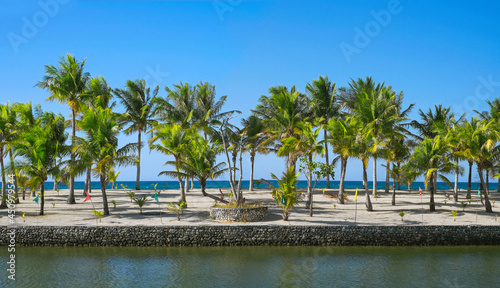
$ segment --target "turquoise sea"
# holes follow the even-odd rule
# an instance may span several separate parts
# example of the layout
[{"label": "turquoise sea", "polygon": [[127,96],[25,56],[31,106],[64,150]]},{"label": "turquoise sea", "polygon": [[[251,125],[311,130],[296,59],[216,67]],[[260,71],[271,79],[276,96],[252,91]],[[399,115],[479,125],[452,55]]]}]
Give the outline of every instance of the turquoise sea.
[{"label": "turquoise sea", "polygon": [[[141,181],[140,183],[141,189],[153,189],[154,184],[158,184],[156,188],[162,190],[169,189],[178,189],[179,185],[177,181]],[[215,181],[207,181],[207,188],[219,188],[226,189],[230,188],[229,181],[219,180]],[[118,189],[122,188],[122,184],[127,186],[127,189],[134,189],[136,181],[117,181],[115,185]],[[362,181],[345,181],[345,188],[349,189],[362,188]],[[448,190],[452,189],[443,182],[438,182],[437,187],[438,190]],[[411,186],[412,190],[417,190],[420,186],[423,190],[425,186],[423,182],[415,182]],[[75,189],[84,190],[84,181],[77,181],[75,184]],[[307,188],[307,181],[303,180],[298,181],[298,188]],[[458,188],[461,190],[467,190],[467,182],[459,182]],[[320,189],[326,187],[326,181],[321,181],[317,183],[316,188]],[[92,189],[100,189],[100,182],[96,181],[92,181]],[[376,183],[378,189],[385,189],[385,181],[380,181]],[[492,190],[496,191],[497,187],[497,181],[496,181],[490,183],[489,187],[492,192]],[[250,181],[246,180],[242,180],[242,188],[247,190]],[[331,181],[331,188],[339,188],[339,181]],[[53,189],[53,182],[46,182],[46,189],[50,190]],[[479,186],[479,183],[472,183],[472,190],[477,190]],[[60,184],[59,189],[67,189],[67,185]],[[194,181],[195,189],[200,187],[198,181]],[[273,180],[269,180],[272,184],[277,186],[277,181]],[[407,185],[401,185],[401,189],[407,190]],[[259,184],[261,188],[268,187],[264,184]],[[369,187],[372,188],[372,182],[369,180]],[[107,186],[110,188],[111,184]]]}]

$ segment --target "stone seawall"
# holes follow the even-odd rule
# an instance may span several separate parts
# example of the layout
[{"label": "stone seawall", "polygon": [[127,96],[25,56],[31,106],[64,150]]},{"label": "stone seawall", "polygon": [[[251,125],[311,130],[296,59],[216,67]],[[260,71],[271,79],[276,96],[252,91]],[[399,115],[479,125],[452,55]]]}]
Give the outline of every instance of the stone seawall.
[{"label": "stone seawall", "polygon": [[[245,226],[231,226],[226,226],[100,226],[66,226],[62,227],[44,226],[31,226],[19,227],[15,230],[16,240],[16,246],[228,246],[269,245],[273,246],[300,245],[314,246],[319,245],[346,246],[408,246],[461,245],[500,245],[500,226]],[[10,240],[9,228],[2,226],[0,230],[0,246],[7,246]]]}]

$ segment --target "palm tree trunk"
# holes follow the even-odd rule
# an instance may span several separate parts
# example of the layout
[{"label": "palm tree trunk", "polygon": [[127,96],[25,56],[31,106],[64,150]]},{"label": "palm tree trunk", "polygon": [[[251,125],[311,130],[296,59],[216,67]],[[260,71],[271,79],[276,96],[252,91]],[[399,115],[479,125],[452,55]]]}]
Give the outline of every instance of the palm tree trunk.
[{"label": "palm tree trunk", "polygon": [[485,188],[485,194],[488,194],[489,196],[489,169],[485,169],[486,172],[485,185],[486,183]]},{"label": "palm tree trunk", "polygon": [[5,170],[3,158],[3,147],[0,147],[0,166],[2,181],[2,196],[1,200],[0,209],[4,209],[7,208],[7,204],[6,200],[4,196],[6,195],[6,184]]},{"label": "palm tree trunk", "polygon": [[373,159],[373,186],[372,188],[373,192],[373,196],[376,195],[377,191],[377,166],[376,168],[377,163],[377,159],[375,156]]},{"label": "palm tree trunk", "polygon": [[472,161],[468,161],[469,165],[468,181],[468,185],[466,199],[471,199],[471,187],[472,171],[472,167],[473,163]]},{"label": "palm tree trunk", "polygon": [[[70,171],[70,177],[69,194],[67,200],[67,204],[76,204],[74,190],[74,183],[75,177],[73,171]],[[75,146],[76,128],[76,111],[73,109],[71,109],[72,113],[72,131],[71,148],[72,150]],[[74,163],[75,159],[75,155],[72,151],[71,154],[70,158],[72,163]]]},{"label": "palm tree trunk", "polygon": [[138,150],[137,165],[136,184],[135,190],[140,190],[140,169],[141,151],[141,134],[141,129],[139,129],[138,138]]},{"label": "palm tree trunk", "polygon": [[[329,160],[328,146],[327,135],[327,130],[323,128],[324,133],[324,137],[325,155],[325,161],[327,166],[329,166],[330,165]],[[326,182],[326,188],[329,189],[330,189],[330,175],[327,175]]]},{"label": "palm tree trunk", "polygon": [[338,203],[343,204],[344,204],[344,195],[343,197],[344,192],[344,188],[346,169],[347,161],[347,157],[345,157],[341,156],[341,175],[339,188],[338,199],[337,198]]},{"label": "palm tree trunk", "polygon": [[436,210],[435,207],[435,203],[434,196],[435,192],[434,181],[434,173],[432,173],[429,180],[428,180],[431,187],[430,188],[430,210],[431,212]]},{"label": "palm tree trunk", "polygon": [[497,184],[498,182],[497,187],[497,193],[499,193],[500,191],[500,178],[498,178],[498,180]]},{"label": "palm tree trunk", "polygon": [[385,189],[385,193],[389,193],[390,185],[390,165],[391,161],[389,160],[387,160],[386,171]]},{"label": "palm tree trunk", "polygon": [[477,168],[480,180],[480,182],[482,193],[480,193],[484,195],[485,205],[485,210],[487,213],[491,213],[493,212],[492,209],[491,202],[490,204],[488,193],[485,193],[486,190],[485,183],[483,175],[482,167],[479,166],[481,165],[476,165],[478,166]]},{"label": "palm tree trunk", "polygon": [[106,183],[105,176],[102,174],[100,174],[100,178],[101,190],[103,202],[103,207],[104,215],[106,215],[106,216],[110,215],[109,210],[107,199],[106,190]]},{"label": "palm tree trunk", "polygon": [[[312,193],[312,171],[308,169],[310,171],[307,171],[307,193],[308,199],[306,203],[306,209],[309,209],[310,213],[310,216],[312,216]],[[312,154],[309,154],[308,156],[308,160],[311,164],[312,160]]]},{"label": "palm tree trunk", "polygon": [[44,181],[42,181],[40,191],[40,209],[39,216],[44,215],[44,191],[45,186]]},{"label": "palm tree trunk", "polygon": [[254,181],[254,164],[255,158],[254,151],[251,151],[252,155],[251,153],[250,159],[251,163],[250,180],[249,187],[249,191],[253,191]]},{"label": "palm tree trunk", "polygon": [[398,174],[396,176],[397,186],[397,190],[401,190],[399,178],[401,177],[399,177],[401,162],[397,162],[397,166],[398,170],[397,168]]},{"label": "palm tree trunk", "polygon": [[[86,181],[85,179],[86,188],[85,188],[88,193],[90,194],[92,189],[91,186],[91,175],[92,171],[91,167],[88,167],[86,173]],[[86,194],[84,190],[84,195],[82,196],[86,196]]]},{"label": "palm tree trunk", "polygon": [[240,142],[239,148],[240,146],[239,161],[239,165],[240,171],[238,183],[238,188],[237,188],[239,195],[238,200],[240,204],[244,202],[242,188],[241,190],[242,181],[242,177],[243,173],[242,168],[243,170],[242,163],[242,155],[243,151],[242,147],[242,143]]},{"label": "palm tree trunk", "polygon": [[16,172],[12,150],[13,149],[9,149],[9,153],[11,168],[11,173],[13,176],[12,178],[14,186],[15,196],[15,204],[19,204],[18,187]]},{"label": "palm tree trunk", "polygon": [[[395,206],[396,204],[396,184],[395,186],[396,180],[396,175],[394,175],[393,178],[393,183],[394,183],[393,187],[392,198],[392,203],[391,201],[392,206]],[[394,169],[395,165],[393,162],[393,167]]]},{"label": "palm tree trunk", "polygon": [[204,196],[223,203],[228,203],[228,201],[222,199],[216,196],[206,193],[206,181],[202,181],[200,178],[199,181],[201,188],[202,195]]},{"label": "palm tree trunk", "polygon": [[367,212],[368,211],[373,211],[373,207],[370,199],[370,195],[368,186],[367,173],[367,166],[365,163],[365,161],[363,161],[363,179],[365,191],[366,204],[365,202]]},{"label": "palm tree trunk", "polygon": [[183,189],[187,192],[188,192],[190,191],[189,186],[189,178],[186,178],[184,182],[185,182],[185,187],[184,185],[185,189]]},{"label": "palm tree trunk", "polygon": [[191,189],[194,189],[194,178],[189,179],[191,180]]}]

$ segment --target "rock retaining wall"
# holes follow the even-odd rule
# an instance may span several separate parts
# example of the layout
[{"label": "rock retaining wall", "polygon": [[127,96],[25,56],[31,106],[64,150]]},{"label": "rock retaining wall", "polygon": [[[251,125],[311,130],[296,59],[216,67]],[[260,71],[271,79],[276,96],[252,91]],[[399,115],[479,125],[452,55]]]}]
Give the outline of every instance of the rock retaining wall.
[{"label": "rock retaining wall", "polygon": [[228,208],[210,207],[210,218],[221,221],[249,222],[262,221],[267,218],[268,211],[268,207],[259,207],[237,208]]},{"label": "rock retaining wall", "polygon": [[[34,226],[18,227],[15,231],[16,246],[221,246],[270,245],[275,246],[298,245],[323,245],[346,246],[362,245],[387,246],[404,246],[417,245],[422,246],[445,245],[500,245],[500,226],[245,226],[171,226],[167,227],[153,226],[70,226],[66,227]],[[0,245],[5,246],[9,244],[10,238],[10,228],[3,226],[0,230]]]}]

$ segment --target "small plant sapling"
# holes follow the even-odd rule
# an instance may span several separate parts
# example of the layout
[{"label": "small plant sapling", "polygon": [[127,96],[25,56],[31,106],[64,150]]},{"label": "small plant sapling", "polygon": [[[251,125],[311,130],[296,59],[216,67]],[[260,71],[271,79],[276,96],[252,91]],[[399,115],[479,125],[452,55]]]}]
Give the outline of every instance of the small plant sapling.
[{"label": "small plant sapling", "polygon": [[461,204],[463,208],[463,212],[464,212],[467,205],[467,203],[463,202],[461,202]]},{"label": "small plant sapling", "polygon": [[473,199],[469,199],[467,200],[469,205],[470,203],[471,205],[472,200]]},{"label": "small plant sapling", "polygon": [[404,211],[401,211],[397,214],[401,217],[401,221],[404,221],[404,215],[405,215]]},{"label": "small plant sapling", "polygon": [[24,221],[25,223],[25,212],[22,212],[23,223]]},{"label": "small plant sapling", "polygon": [[494,218],[495,218],[495,221],[497,221],[497,215],[498,217],[497,213]]},{"label": "small plant sapling", "polygon": [[113,204],[113,208],[116,209],[116,202],[117,201],[113,200],[110,202]]},{"label": "small plant sapling", "polygon": [[187,203],[181,200],[180,200],[177,202],[170,202],[166,203],[169,205],[168,211],[175,213],[177,217],[177,220],[180,221],[180,216],[184,207],[186,204]]},{"label": "small plant sapling", "polygon": [[143,207],[146,203],[148,200],[147,196],[143,196],[142,198],[133,198],[133,199],[138,205],[140,209],[140,214],[143,214]]},{"label": "small plant sapling", "polygon": [[496,200],[492,200],[492,205],[494,208],[495,201]]},{"label": "small plant sapling", "polygon": [[254,180],[254,182],[256,186],[256,188],[260,188],[259,187],[261,183],[261,181],[259,180]]},{"label": "small plant sapling", "polygon": [[451,213],[453,216],[455,222],[456,220],[456,218],[458,210],[452,210]]},{"label": "small plant sapling", "polygon": [[55,207],[55,203],[56,205],[55,201],[51,203],[53,207],[54,209]]},{"label": "small plant sapling", "polygon": [[376,200],[378,199],[379,195],[377,194],[375,194],[374,197]]},{"label": "small plant sapling", "polygon": [[131,202],[132,204],[132,202],[135,198],[134,199],[135,194],[136,193],[131,191],[126,193],[129,195]]},{"label": "small plant sapling", "polygon": [[100,223],[102,218],[103,217],[104,213],[103,211],[98,211],[94,209],[93,209],[91,214],[94,215],[96,215],[98,217],[99,221]]}]

